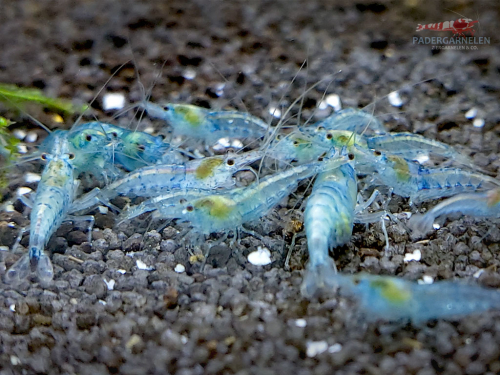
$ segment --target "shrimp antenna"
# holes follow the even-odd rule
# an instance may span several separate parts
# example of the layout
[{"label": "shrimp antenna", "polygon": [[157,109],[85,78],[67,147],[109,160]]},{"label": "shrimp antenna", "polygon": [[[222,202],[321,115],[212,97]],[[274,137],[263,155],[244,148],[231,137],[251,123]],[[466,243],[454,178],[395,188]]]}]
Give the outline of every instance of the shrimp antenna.
[{"label": "shrimp antenna", "polygon": [[84,115],[89,109],[95,101],[97,98],[109,83],[113,77],[117,75],[117,74],[124,66],[130,62],[130,60],[124,63],[116,69],[104,84],[91,101],[87,107],[77,119],[73,125],[73,127],[77,126],[82,119]]},{"label": "shrimp antenna", "polygon": [[[216,66],[214,63],[210,62],[209,63],[212,67],[221,77],[226,83],[230,83],[229,81]],[[235,98],[242,104],[242,105],[245,111],[245,112],[249,113],[249,111],[243,100],[236,94],[232,97]]]},{"label": "shrimp antenna", "polygon": [[12,106],[18,110],[23,113],[32,121],[37,125],[41,127],[43,130],[47,131],[47,133],[51,134],[52,132],[48,127],[32,116],[24,111],[20,106],[11,100],[11,99],[4,95],[0,94],[3,98],[9,102]]}]

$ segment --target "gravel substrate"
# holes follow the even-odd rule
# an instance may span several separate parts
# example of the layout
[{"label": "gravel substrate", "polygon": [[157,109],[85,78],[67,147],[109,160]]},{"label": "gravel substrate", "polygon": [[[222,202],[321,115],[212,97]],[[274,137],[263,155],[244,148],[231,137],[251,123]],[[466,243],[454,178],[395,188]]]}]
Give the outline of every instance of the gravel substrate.
[{"label": "gravel substrate", "polygon": [[[435,1],[359,1],[281,0],[257,1],[175,0],[135,1],[5,0],[0,6],[0,82],[42,88],[47,95],[71,99],[76,103],[89,103],[109,77],[125,62],[125,67],[113,77],[104,92],[123,93],[131,104],[142,99],[135,66],[147,91],[155,81],[152,100],[190,103],[212,108],[236,108],[270,120],[269,109],[279,103],[289,104],[314,82],[325,80],[305,95],[301,115],[304,120],[313,115],[324,92],[340,95],[343,107],[361,108],[377,100],[374,112],[393,131],[410,131],[456,146],[494,176],[499,172],[499,129],[500,55],[496,37],[500,8],[495,1],[444,1],[437,11]],[[115,215],[98,213],[91,247],[81,226],[63,225],[49,243],[55,270],[54,282],[43,289],[34,278],[14,287],[0,283],[0,375],[45,373],[54,374],[281,374],[500,374],[500,313],[490,312],[456,320],[436,320],[421,326],[398,323],[367,323],[353,301],[332,294],[310,301],[300,297],[300,285],[307,256],[305,237],[298,237],[288,268],[285,261],[298,213],[305,186],[266,218],[250,226],[264,238],[246,237],[231,248],[228,240],[214,247],[202,273],[197,249],[187,249],[180,237],[182,226],[168,226],[160,231],[148,230],[148,217],[114,226]],[[500,288],[499,222],[465,217],[449,222],[423,240],[415,243],[401,226],[387,222],[391,248],[386,256],[380,225],[356,226],[351,243],[334,251],[338,269],[348,273],[364,271],[419,280],[425,275],[438,279],[463,279],[496,288]],[[479,21],[475,35],[490,37],[491,45],[480,45],[476,50],[433,50],[430,45],[413,45],[416,25],[458,19],[454,11]],[[28,225],[28,209],[16,201],[12,212],[0,212],[0,245],[11,247],[20,227]],[[36,183],[25,183],[23,173],[40,171],[40,164],[31,163],[13,170],[5,199],[11,199],[20,186],[36,187]],[[1,109],[0,115],[16,120],[15,128],[45,136],[25,115]],[[260,268],[247,262],[247,255],[261,246],[271,249],[272,264]],[[25,110],[52,128],[71,125],[73,118],[59,124],[53,114],[29,107]],[[26,250],[21,246],[16,252],[0,252],[0,275]],[[394,214],[413,210],[405,199],[395,197],[388,206]],[[92,105],[95,117],[113,122],[113,112],[102,112],[102,95]],[[384,96],[397,89],[404,104],[394,108]],[[485,126],[477,127],[464,114],[475,107]],[[421,261],[404,262],[404,254],[421,250]],[[144,118],[139,127],[160,129],[160,124]],[[123,126],[130,126],[132,115],[117,120]],[[452,34],[427,32],[421,36],[447,36]],[[317,120],[332,108],[314,113]]]}]

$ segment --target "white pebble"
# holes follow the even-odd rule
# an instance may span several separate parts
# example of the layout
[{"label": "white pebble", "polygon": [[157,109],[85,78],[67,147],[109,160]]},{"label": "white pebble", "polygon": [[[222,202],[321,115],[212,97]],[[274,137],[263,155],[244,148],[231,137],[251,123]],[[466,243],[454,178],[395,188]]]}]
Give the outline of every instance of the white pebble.
[{"label": "white pebble", "polygon": [[105,279],[103,279],[103,280],[106,285],[108,290],[113,290],[116,282],[114,279],[110,279],[109,281]]},{"label": "white pebble", "polygon": [[26,183],[28,183],[39,182],[41,179],[41,175],[34,173],[29,172],[25,174],[24,178]]},{"label": "white pebble", "polygon": [[177,264],[174,269],[174,271],[178,273],[182,273],[185,272],[185,266],[181,264]]},{"label": "white pebble", "polygon": [[259,246],[257,250],[258,251],[251,252],[248,256],[247,258],[250,263],[254,265],[261,266],[267,265],[271,263],[271,254],[269,250],[267,248]]},{"label": "white pebble", "polygon": [[216,95],[220,97],[224,94],[225,83],[220,83],[216,85]]},{"label": "white pebble", "polygon": [[19,129],[15,129],[12,133],[14,137],[20,140],[22,140],[26,137],[27,133],[23,130]]},{"label": "white pebble", "polygon": [[21,360],[16,356],[15,355],[11,355],[10,357],[10,361],[13,366],[16,366],[21,364]]},{"label": "white pebble", "polygon": [[7,246],[0,246],[0,251],[9,251],[9,247]]},{"label": "white pebble", "polygon": [[430,159],[428,154],[419,154],[415,159],[418,163],[423,164],[429,161],[429,159]]},{"label": "white pebble", "polygon": [[27,147],[25,147],[27,146],[23,144],[19,144],[17,145],[18,153],[22,154],[26,154],[28,151]]},{"label": "white pebble", "polygon": [[306,355],[309,357],[314,357],[328,350],[328,345],[326,341],[308,341],[306,344]]},{"label": "white pebble", "polygon": [[103,109],[106,110],[122,109],[125,105],[125,96],[121,93],[108,93],[104,95],[103,100]]},{"label": "white pebble", "polygon": [[103,214],[107,214],[109,211],[108,207],[104,206],[98,206],[99,213]]},{"label": "white pebble", "polygon": [[398,92],[397,91],[393,91],[388,95],[388,99],[390,104],[395,107],[401,107],[403,104],[403,102]]},{"label": "white pebble", "polygon": [[329,94],[325,99],[326,103],[333,108],[336,113],[342,109],[341,99],[340,101],[340,96],[336,94]]},{"label": "white pebble", "polygon": [[295,320],[295,325],[298,327],[303,328],[307,326],[307,321],[304,319],[299,319]]},{"label": "white pebble", "polygon": [[471,119],[475,118],[478,112],[477,108],[474,107],[472,108],[466,112],[465,116],[467,119]]},{"label": "white pebble", "polygon": [[29,132],[24,140],[29,143],[35,143],[38,138],[38,134],[35,132]]},{"label": "white pebble", "polygon": [[322,110],[326,110],[329,106],[327,102],[325,100],[321,100],[323,101],[320,101],[318,105],[318,109],[322,111]]},{"label": "white pebble", "polygon": [[126,272],[126,270],[122,269],[118,269],[117,272],[121,274],[125,274]]},{"label": "white pebble", "polygon": [[17,311],[16,310],[15,304],[11,304],[9,307],[9,309],[13,312]]},{"label": "white pebble", "polygon": [[188,342],[188,338],[186,336],[182,335],[180,337],[182,343],[185,344]]},{"label": "white pebble", "polygon": [[188,68],[183,71],[182,75],[185,79],[190,80],[194,79],[196,76],[196,71],[194,69]]},{"label": "white pebble", "polygon": [[14,206],[11,204],[9,204],[5,206],[4,211],[7,212],[14,212],[15,210]]},{"label": "white pebble", "polygon": [[477,128],[481,128],[484,127],[485,123],[485,120],[481,118],[477,118],[473,120],[473,126]]},{"label": "white pebble", "polygon": [[338,343],[335,343],[328,348],[328,352],[331,353],[336,353],[341,351],[342,349],[342,345]]},{"label": "white pebble", "polygon": [[151,267],[147,266],[144,262],[138,259],[136,261],[136,265],[138,269],[143,270],[147,270],[149,271],[153,269],[153,267]]},{"label": "white pebble", "polygon": [[438,230],[442,227],[437,223],[435,223],[431,226],[433,226],[433,229]]},{"label": "white pebble", "polygon": [[231,142],[231,146],[236,149],[244,148],[243,147],[243,143],[238,139],[236,139]]},{"label": "white pebble", "polygon": [[270,107],[269,110],[269,114],[276,118],[281,118],[282,113],[280,109],[276,107]]},{"label": "white pebble", "polygon": [[106,306],[107,304],[107,302],[103,300],[99,300],[98,302],[103,305]]},{"label": "white pebble", "polygon": [[480,269],[474,273],[473,276],[474,278],[478,278],[484,273],[484,269]]},{"label": "white pebble", "polygon": [[19,187],[16,192],[17,196],[21,196],[29,193],[33,190],[32,189],[28,187]]},{"label": "white pebble", "polygon": [[433,276],[425,275],[424,276],[416,282],[421,285],[428,285],[433,284],[434,280]]},{"label": "white pebble", "polygon": [[406,253],[404,257],[404,262],[416,261],[420,261],[421,259],[421,251],[417,249],[412,253]]}]

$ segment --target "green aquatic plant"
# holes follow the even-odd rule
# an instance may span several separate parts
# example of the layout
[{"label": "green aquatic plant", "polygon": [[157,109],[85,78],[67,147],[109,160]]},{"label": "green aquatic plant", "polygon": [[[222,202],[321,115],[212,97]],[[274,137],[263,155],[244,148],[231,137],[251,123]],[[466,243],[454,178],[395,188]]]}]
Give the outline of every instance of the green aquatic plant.
[{"label": "green aquatic plant", "polygon": [[5,167],[9,165],[18,156],[17,147],[20,141],[11,134],[7,128],[14,123],[13,122],[1,116],[0,117],[0,200],[2,199],[3,193],[8,184],[8,180],[6,175],[7,171]]},{"label": "green aquatic plant", "polygon": [[18,109],[29,103],[37,103],[48,109],[58,113],[70,115],[79,112],[85,111],[87,107],[86,105],[80,106],[76,106],[69,101],[61,99],[56,99],[45,96],[41,90],[33,88],[23,88],[10,84],[0,83],[0,102],[2,102],[6,105]]}]

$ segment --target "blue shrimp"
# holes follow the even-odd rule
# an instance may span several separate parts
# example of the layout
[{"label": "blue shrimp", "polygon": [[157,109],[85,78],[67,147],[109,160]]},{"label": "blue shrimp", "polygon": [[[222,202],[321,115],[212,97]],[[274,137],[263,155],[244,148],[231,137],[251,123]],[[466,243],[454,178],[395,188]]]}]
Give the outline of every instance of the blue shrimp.
[{"label": "blue shrimp", "polygon": [[409,133],[389,133],[391,134],[370,137],[366,137],[367,147],[373,150],[377,150],[396,155],[409,159],[417,159],[422,155],[432,154],[436,156],[444,157],[450,159],[454,162],[476,169],[478,169],[470,158],[460,153],[451,146],[441,142],[429,139],[417,134]]},{"label": "blue shrimp", "polygon": [[346,108],[346,109],[339,111],[314,124],[309,127],[300,127],[304,130],[316,130],[316,131],[324,129],[329,130],[335,130],[348,131],[358,133],[364,133],[368,131],[375,134],[385,134],[387,131],[382,123],[375,117],[371,114],[351,108]]},{"label": "blue shrimp", "polygon": [[411,321],[415,324],[420,324],[432,319],[455,318],[492,309],[500,309],[500,291],[486,288],[475,285],[468,285],[463,283],[448,281],[439,281],[430,285],[420,284],[395,277],[360,274],[351,275],[337,274],[332,277],[340,288],[341,294],[352,295],[359,301],[360,307],[364,310],[367,319],[371,321],[381,320],[396,321]]},{"label": "blue shrimp", "polygon": [[71,162],[76,158],[74,154],[69,152],[69,146],[66,137],[53,137],[54,149],[51,154],[42,154],[41,158],[48,162],[43,172],[38,186],[31,213],[29,251],[20,258],[7,272],[5,276],[5,282],[15,282],[25,278],[28,274],[30,267],[36,268],[36,272],[40,281],[45,282],[50,281],[53,277],[53,268],[49,258],[44,252],[44,248],[51,236],[63,222],[74,198],[78,183],[74,176],[75,169]]},{"label": "blue shrimp", "polygon": [[347,243],[351,238],[355,213],[357,190],[357,183],[355,170],[351,164],[344,164],[339,169],[323,172],[318,175],[311,193],[307,201],[304,216],[304,223],[308,245],[309,259],[302,286],[302,294],[309,297],[313,296],[318,289],[332,287],[332,285],[326,285],[337,271],[335,264],[328,254],[330,249]]},{"label": "blue shrimp", "polygon": [[408,223],[408,224],[413,231],[420,234],[424,234],[431,230],[436,218],[458,212],[467,215],[478,217],[495,218],[500,217],[500,187],[489,191],[465,194],[460,194],[447,199],[443,201],[424,214],[413,214]]},{"label": "blue shrimp", "polygon": [[163,120],[169,123],[173,130],[175,135],[181,135],[196,139],[200,139],[209,143],[213,143],[222,138],[260,138],[265,136],[269,128],[268,124],[263,121],[259,118],[246,113],[235,111],[214,111],[192,105],[182,104],[167,104],[163,106],[149,102],[145,102],[140,105],[147,111],[149,116]]},{"label": "blue shrimp", "polygon": [[161,163],[163,164],[182,160],[182,158],[162,136],[155,136],[139,131],[134,131],[110,124],[99,122],[90,122],[79,126],[74,130],[83,131],[87,129],[91,129],[104,132],[109,140],[112,150],[114,161],[128,171],[132,171],[136,169],[150,165]]},{"label": "blue shrimp", "polygon": [[364,155],[365,160],[370,160],[370,164],[374,167],[377,173],[375,177],[385,185],[389,186],[394,189],[395,194],[405,197],[409,197],[411,204],[453,195],[459,193],[490,189],[500,186],[500,181],[486,175],[479,173],[465,171],[457,168],[426,168],[419,164],[394,155],[386,155],[376,150],[371,157],[368,153]]},{"label": "blue shrimp", "polygon": [[233,175],[261,157],[261,153],[257,151],[251,151],[237,155],[231,153],[225,156],[217,156],[189,161],[185,164],[163,165],[157,165],[141,168],[110,184],[103,189],[96,188],[77,200],[73,206],[77,211],[86,210],[97,204],[102,203],[112,206],[109,201],[119,195],[131,197],[154,197],[172,190],[189,189],[211,190],[221,187],[229,187],[234,185]]},{"label": "blue shrimp", "polygon": [[[181,200],[178,195],[174,197],[168,196],[163,199],[159,197],[155,198],[157,212],[156,217],[186,220],[200,232],[207,235],[211,233],[237,228],[246,223],[258,219],[264,215],[295,189],[300,181],[323,171],[337,168],[348,161],[346,156],[332,155],[327,161],[313,163],[291,168],[283,172],[268,176],[256,183],[247,187],[233,189],[227,192],[215,193],[194,191],[191,196],[188,190]],[[144,201],[142,205],[148,205]]]}]

